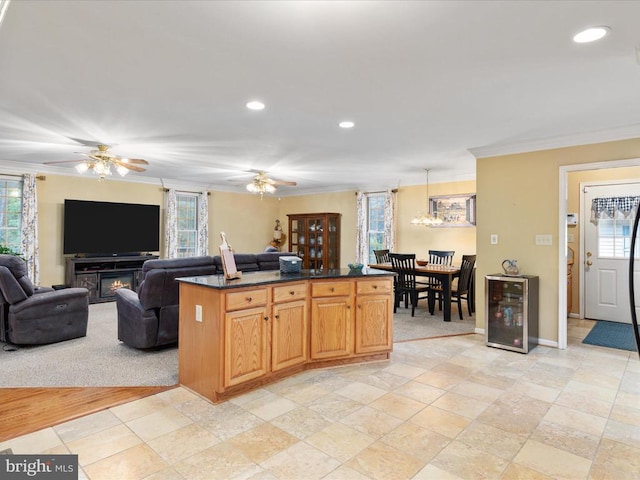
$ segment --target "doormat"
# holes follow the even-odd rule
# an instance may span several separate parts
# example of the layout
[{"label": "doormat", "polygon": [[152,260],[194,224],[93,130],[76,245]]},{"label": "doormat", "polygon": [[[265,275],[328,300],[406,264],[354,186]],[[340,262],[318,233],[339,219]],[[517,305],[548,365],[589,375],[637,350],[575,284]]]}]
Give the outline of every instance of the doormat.
[{"label": "doormat", "polygon": [[581,343],[632,351],[636,351],[635,339],[632,325],[608,321],[598,321]]}]

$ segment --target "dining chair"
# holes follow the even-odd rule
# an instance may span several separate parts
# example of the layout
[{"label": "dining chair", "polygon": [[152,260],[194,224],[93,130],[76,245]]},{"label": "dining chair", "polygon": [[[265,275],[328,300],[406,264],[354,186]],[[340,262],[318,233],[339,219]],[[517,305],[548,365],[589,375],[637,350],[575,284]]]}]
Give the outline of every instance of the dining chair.
[{"label": "dining chair", "polygon": [[[472,290],[470,289],[474,288],[473,281],[473,275],[476,259],[476,255],[463,255],[459,275],[452,286],[451,293],[451,300],[453,304],[454,300],[457,304],[460,320],[463,320],[462,305],[462,299],[466,300],[467,304],[467,308],[470,316],[473,314],[474,310]],[[440,286],[440,292],[443,290]],[[435,288],[436,292],[439,289]]]},{"label": "dining chair", "polygon": [[386,263],[390,262],[389,253],[390,253],[389,249],[383,249],[381,250],[374,250],[373,252],[374,254],[376,259],[376,263],[380,264],[382,263]]},{"label": "dining chair", "polygon": [[429,291],[429,286],[416,282],[415,260],[416,254],[403,254],[389,253],[393,271],[398,274],[395,286],[394,299],[394,314],[403,298],[405,302],[405,308],[408,308],[408,303],[411,302],[411,315],[413,318],[419,299],[425,298]]},{"label": "dining chair", "polygon": [[[432,250],[428,250],[429,259],[429,263],[434,264],[451,266],[455,252],[456,251]],[[436,292],[436,296],[438,303],[439,309],[441,312],[443,306],[442,287],[441,283],[437,280],[431,278],[429,284]]]},{"label": "dining chair", "polygon": [[429,259],[429,263],[434,264],[438,264],[451,266],[455,252],[455,251],[431,250],[428,251]]}]

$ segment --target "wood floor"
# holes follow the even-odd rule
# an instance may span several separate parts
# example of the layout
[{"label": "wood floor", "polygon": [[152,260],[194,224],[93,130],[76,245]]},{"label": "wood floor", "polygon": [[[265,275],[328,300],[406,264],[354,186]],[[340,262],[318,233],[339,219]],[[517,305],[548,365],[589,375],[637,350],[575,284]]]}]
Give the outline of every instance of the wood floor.
[{"label": "wood floor", "polygon": [[160,387],[91,387],[39,388],[8,388],[0,389],[0,442],[45,428],[114,406],[161,392],[175,387],[172,386],[162,386]]}]

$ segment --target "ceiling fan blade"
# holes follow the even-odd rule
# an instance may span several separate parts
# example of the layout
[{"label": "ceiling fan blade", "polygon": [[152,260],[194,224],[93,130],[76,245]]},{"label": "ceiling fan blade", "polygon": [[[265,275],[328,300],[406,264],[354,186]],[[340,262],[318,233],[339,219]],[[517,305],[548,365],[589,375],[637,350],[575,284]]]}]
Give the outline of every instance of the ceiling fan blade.
[{"label": "ceiling fan blade", "polygon": [[123,157],[120,160],[128,164],[140,164],[149,165],[149,163],[147,160],[141,159],[135,159]]},{"label": "ceiling fan blade", "polygon": [[146,171],[146,169],[118,160],[112,160],[113,164],[120,166],[122,166],[130,170],[138,172],[142,172]]},{"label": "ceiling fan blade", "polygon": [[79,144],[90,147],[97,147],[95,146],[99,144],[102,142],[97,142],[94,140],[90,140],[72,137],[66,137],[69,139]]},{"label": "ceiling fan blade", "polygon": [[75,160],[59,161],[55,161],[43,162],[43,164],[48,165],[60,164],[69,163],[76,163],[85,161],[81,159],[80,159],[79,160]]},{"label": "ceiling fan blade", "polygon": [[273,185],[292,186],[296,186],[297,184],[296,182],[292,181],[288,181],[280,180],[269,178],[265,178],[265,181]]},{"label": "ceiling fan blade", "polygon": [[142,172],[146,171],[146,169],[141,167],[139,167],[132,165],[125,165],[126,168],[130,170],[138,172]]}]

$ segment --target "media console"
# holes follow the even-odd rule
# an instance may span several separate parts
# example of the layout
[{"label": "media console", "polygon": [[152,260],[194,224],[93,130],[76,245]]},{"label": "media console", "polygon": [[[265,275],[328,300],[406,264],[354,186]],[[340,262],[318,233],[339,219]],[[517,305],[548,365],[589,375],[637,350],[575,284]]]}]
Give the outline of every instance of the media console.
[{"label": "media console", "polygon": [[96,303],[106,302],[115,300],[115,291],[119,288],[128,288],[136,291],[141,281],[142,265],[146,260],[160,258],[156,255],[143,255],[139,256],[103,257],[66,257],[65,282],[69,287],[81,287],[89,289],[89,303]]}]

